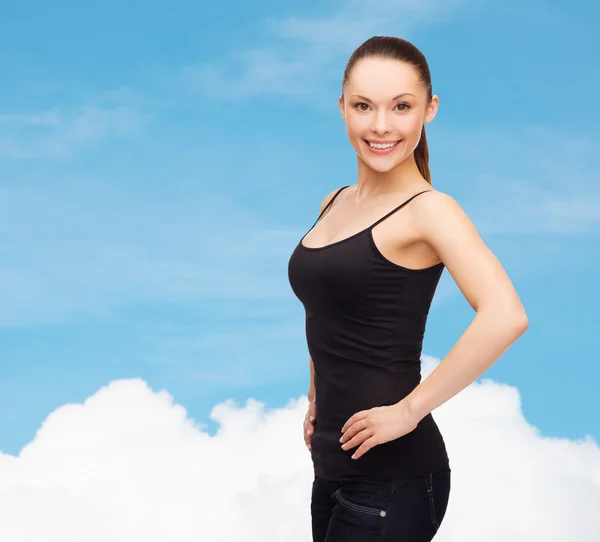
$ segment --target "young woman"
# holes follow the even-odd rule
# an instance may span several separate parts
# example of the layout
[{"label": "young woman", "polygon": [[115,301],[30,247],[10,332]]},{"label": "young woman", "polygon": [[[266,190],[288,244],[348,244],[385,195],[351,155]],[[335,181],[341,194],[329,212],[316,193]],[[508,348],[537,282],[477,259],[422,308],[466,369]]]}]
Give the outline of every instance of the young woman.
[{"label": "young woman", "polygon": [[[358,183],[336,189],[323,199],[320,215],[292,253],[288,269],[290,285],[306,310],[306,333],[310,359],[309,407],[304,424],[304,437],[314,465],[311,504],[313,542],[431,541],[442,522],[449,502],[451,470],[445,443],[431,412],[482,375],[528,327],[527,315],[506,273],[479,236],[468,217],[452,197],[431,187],[425,127],[436,115],[439,99],[433,94],[429,68],[423,54],[411,43],[400,38],[375,36],[354,50],[345,69],[339,107],[358,160]],[[428,311],[444,266],[449,271],[477,315],[440,365],[421,383],[420,358]]]}]

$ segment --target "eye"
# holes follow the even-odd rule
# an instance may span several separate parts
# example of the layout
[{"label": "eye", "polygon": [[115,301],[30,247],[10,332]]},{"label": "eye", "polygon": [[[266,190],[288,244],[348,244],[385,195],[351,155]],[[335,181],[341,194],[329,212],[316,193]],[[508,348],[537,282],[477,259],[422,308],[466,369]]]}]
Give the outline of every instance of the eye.
[{"label": "eye", "polygon": [[[364,111],[368,110],[360,107],[364,105],[368,108],[369,107],[369,105],[363,102],[359,102],[354,105],[354,108],[358,110],[359,111],[366,112]],[[404,108],[399,110],[400,111],[405,111],[409,109],[410,109],[410,105],[407,103],[400,103],[396,105],[396,107],[400,106]]]}]

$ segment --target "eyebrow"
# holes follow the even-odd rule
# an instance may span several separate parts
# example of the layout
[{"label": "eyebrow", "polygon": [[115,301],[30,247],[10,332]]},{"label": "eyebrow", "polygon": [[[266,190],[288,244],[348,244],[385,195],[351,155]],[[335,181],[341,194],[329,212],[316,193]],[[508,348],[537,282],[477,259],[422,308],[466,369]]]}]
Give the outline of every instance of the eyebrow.
[{"label": "eyebrow", "polygon": [[[394,101],[401,97],[405,95],[408,95],[412,96],[416,98],[417,97],[413,94],[409,93],[403,93],[394,97],[391,101]],[[365,100],[371,102],[372,100],[363,96],[356,94],[351,95],[351,96],[355,96],[357,97]]]}]

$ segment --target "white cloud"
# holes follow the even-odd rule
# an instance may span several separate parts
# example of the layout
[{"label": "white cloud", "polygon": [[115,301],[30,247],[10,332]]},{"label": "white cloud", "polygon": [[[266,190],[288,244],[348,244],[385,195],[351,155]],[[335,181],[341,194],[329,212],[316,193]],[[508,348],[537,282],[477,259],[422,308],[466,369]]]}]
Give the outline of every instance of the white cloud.
[{"label": "white cloud", "polygon": [[299,41],[311,47],[319,47],[322,54],[326,55],[348,53],[371,35],[394,35],[403,37],[417,25],[435,22],[453,17],[458,10],[469,4],[476,4],[475,0],[419,0],[351,0],[342,3],[339,9],[327,16],[319,17],[288,17],[284,19],[269,18],[265,21],[267,30],[273,35],[289,40]]},{"label": "white cloud", "polygon": [[48,126],[59,126],[61,123],[61,115],[56,111],[46,111],[38,114],[8,114],[0,115],[0,124],[15,123],[20,124],[18,123],[26,124]]},{"label": "white cloud", "polygon": [[46,158],[60,158],[68,156],[76,149],[113,135],[119,136],[136,134],[148,120],[148,116],[129,106],[124,105],[108,107],[89,105],[66,111],[52,110],[29,114],[10,114],[0,115],[0,155],[15,159]]},{"label": "white cloud", "polygon": [[[181,72],[181,77],[187,90],[193,92],[200,92],[206,95],[221,99],[237,100],[266,92],[299,97],[309,92],[316,81],[311,75],[307,65],[312,61],[308,58],[284,58],[281,52],[274,51],[267,48],[250,48],[231,52],[227,62],[212,63],[201,62],[184,67]],[[224,66],[234,67],[233,73],[228,73]],[[235,69],[236,64],[240,69],[241,75],[237,73]]]},{"label": "white cloud", "polygon": [[[310,489],[313,469],[302,439],[302,424],[307,398],[291,400],[285,407],[267,410],[263,404],[250,399],[243,408],[230,401],[214,406],[210,416],[220,427],[213,437],[186,415],[186,411],[166,391],[154,392],[141,380],[114,381],[81,404],[66,404],[49,415],[33,439],[17,457],[0,454],[0,539],[15,542],[72,542],[166,541],[305,541],[310,539]],[[594,541],[600,528],[600,449],[589,437],[579,442],[541,436],[523,417],[517,389],[486,379],[469,387],[433,413],[447,443],[453,472],[450,504],[438,535],[440,542],[455,540],[485,540],[489,542]],[[427,376],[437,361],[425,356],[422,375]]]}]

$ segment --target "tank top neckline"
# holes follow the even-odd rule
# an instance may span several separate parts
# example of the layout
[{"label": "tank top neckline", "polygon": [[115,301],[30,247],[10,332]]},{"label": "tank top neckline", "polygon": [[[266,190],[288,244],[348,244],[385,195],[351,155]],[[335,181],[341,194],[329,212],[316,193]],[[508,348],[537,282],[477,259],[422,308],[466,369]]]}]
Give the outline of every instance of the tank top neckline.
[{"label": "tank top neckline", "polygon": [[381,222],[390,216],[414,198],[422,193],[433,190],[430,189],[424,190],[415,194],[406,200],[369,226],[358,232],[346,238],[318,247],[308,247],[303,244],[304,238],[310,233],[322,216],[339,194],[339,193],[350,185],[347,185],[339,189],[338,191],[323,210],[315,222],[299,241],[299,247],[304,250],[309,251],[321,251],[338,245],[351,240],[368,232],[372,238],[372,229]]},{"label": "tank top neckline", "polygon": [[306,236],[312,229],[308,231],[305,235],[301,240],[299,244],[302,249],[310,251],[317,251],[324,250],[329,248],[340,244],[350,240],[360,235],[371,231],[375,224],[374,224],[348,237],[331,243],[320,247],[309,247],[305,246],[302,242]]}]

